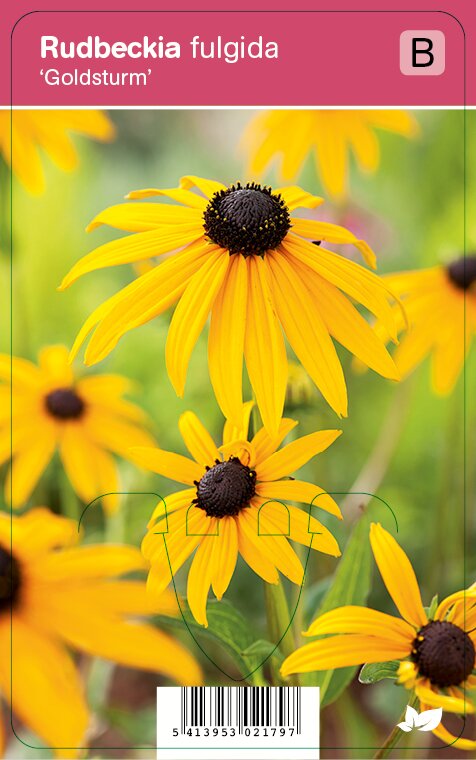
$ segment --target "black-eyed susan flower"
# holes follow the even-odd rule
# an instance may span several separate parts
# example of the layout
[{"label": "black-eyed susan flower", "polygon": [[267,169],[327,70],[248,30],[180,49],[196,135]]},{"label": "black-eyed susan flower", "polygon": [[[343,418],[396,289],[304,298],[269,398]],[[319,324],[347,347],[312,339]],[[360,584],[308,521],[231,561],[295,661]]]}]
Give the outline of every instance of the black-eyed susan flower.
[{"label": "black-eyed susan flower", "polygon": [[[388,291],[380,279],[357,264],[314,244],[310,240],[354,244],[373,266],[375,256],[366,243],[355,238],[347,229],[329,223],[290,216],[297,207],[315,208],[323,201],[297,187],[273,189],[254,184],[228,186],[196,177],[184,177],[179,189],[148,189],[130,193],[128,198],[144,198],[156,195],[165,196],[183,205],[154,203],[122,204],[106,209],[93,220],[89,230],[103,224],[136,233],[102,245],[79,261],[64,279],[61,288],[66,288],[82,275],[103,267],[147,260],[164,253],[180,250],[105,302],[87,319],[73,347],[73,355],[94,327],[84,358],[88,365],[105,358],[124,333],[147,322],[178,301],[168,333],[166,355],[168,373],[177,393],[183,396],[190,354],[211,312],[208,355],[211,380],[219,404],[225,416],[239,426],[242,402],[242,366],[244,353],[248,373],[266,429],[275,436],[282,415],[288,370],[283,330],[292,348],[329,404],[341,416],[347,415],[347,392],[342,368],[332,339],[342,344],[384,377],[397,378],[396,368],[385,348],[349,299],[355,300],[387,323],[388,335],[395,336]],[[204,195],[190,191],[195,185]]]},{"label": "black-eyed susan flower", "polygon": [[140,408],[123,398],[123,394],[131,390],[133,384],[122,376],[110,374],[76,377],[68,360],[68,349],[62,345],[45,347],[39,353],[39,366],[22,358],[0,355],[0,464],[12,459],[12,466],[5,487],[6,499],[16,508],[27,501],[39,479],[57,450],[65,471],[76,493],[86,503],[103,494],[110,494],[101,500],[105,509],[112,512],[117,508],[120,488],[118,469],[113,454],[129,459],[129,447],[133,445],[151,445],[155,442],[145,428],[146,417]]},{"label": "black-eyed susan flower", "polygon": [[[400,296],[405,307],[409,328],[395,351],[394,358],[402,377],[406,377],[430,354],[431,360],[432,387],[439,396],[449,394],[455,385],[476,332],[476,253],[453,260],[447,265],[389,275],[385,279],[394,292]],[[383,335],[385,327],[378,323],[375,328],[379,335]],[[404,329],[400,312],[396,317],[398,328]]]},{"label": "black-eyed susan flower", "polygon": [[[144,570],[144,561],[139,549],[125,545],[98,545],[76,546],[78,531],[76,522],[53,514],[45,508],[35,508],[19,518],[0,513],[0,691],[10,703],[16,716],[59,755],[76,756],[75,748],[87,745],[86,732],[89,716],[84,687],[72,656],[73,650],[107,659],[126,666],[158,672],[179,683],[196,685],[201,682],[201,670],[192,655],[175,640],[145,621],[153,612],[144,581],[120,579],[121,575]],[[177,606],[174,594],[167,592],[154,605],[154,610],[177,615]],[[71,748],[66,754],[59,748]]]},{"label": "black-eyed susan flower", "polygon": [[[396,659],[401,661],[397,679],[408,688],[414,689],[423,709],[440,707],[445,711],[460,714],[474,712],[474,707],[466,696],[466,690],[476,688],[475,661],[476,629],[476,587],[454,593],[441,602],[430,620],[423,606],[417,580],[409,559],[394,538],[378,524],[371,524],[370,537],[373,554],[387,589],[400,614],[400,618],[368,608],[355,606],[341,607],[324,614],[314,621],[305,635],[314,636],[327,636],[299,648],[285,660],[282,669],[283,675],[329,669]],[[454,737],[441,724],[432,731],[444,741],[462,749],[476,749],[476,741]]]},{"label": "black-eyed susan flower", "polygon": [[252,176],[261,177],[271,162],[277,161],[280,180],[285,182],[296,180],[308,156],[312,154],[324,191],[335,199],[343,199],[348,192],[349,153],[353,154],[360,169],[371,173],[376,171],[380,162],[379,142],[375,130],[382,129],[410,138],[418,134],[418,124],[411,114],[400,110],[281,110],[260,112],[251,122],[243,135],[243,146],[249,157],[249,171]]},{"label": "black-eyed susan flower", "polygon": [[[304,568],[288,539],[333,556],[340,556],[337,542],[327,528],[309,514],[313,504],[341,518],[340,510],[332,498],[320,488],[309,483],[286,477],[317,454],[327,449],[340,434],[338,430],[321,431],[299,438],[277,451],[280,444],[297,423],[289,419],[281,420],[278,434],[272,439],[263,427],[248,441],[251,402],[243,406],[242,422],[239,428],[225,422],[222,447],[218,448],[195,414],[187,412],[181,416],[179,425],[182,436],[193,460],[178,454],[151,448],[133,449],[137,463],[152,471],[185,484],[187,488],[161,501],[152,515],[142,549],[151,566],[148,578],[148,586],[152,594],[161,594],[190,555],[195,551],[188,577],[187,596],[190,609],[198,622],[207,626],[206,605],[210,585],[218,599],[222,598],[232,578],[239,553],[253,571],[268,583],[278,583],[278,570],[295,584],[302,584]],[[289,500],[307,504],[308,512],[285,503]]]},{"label": "black-eyed susan flower", "polygon": [[45,190],[45,185],[41,155],[43,150],[61,170],[70,171],[76,168],[78,161],[77,153],[69,133],[73,132],[102,141],[110,141],[114,136],[115,131],[111,122],[103,112],[95,110],[15,110],[11,111],[0,111],[0,152],[8,165],[12,167],[12,172],[30,193],[40,194]]}]

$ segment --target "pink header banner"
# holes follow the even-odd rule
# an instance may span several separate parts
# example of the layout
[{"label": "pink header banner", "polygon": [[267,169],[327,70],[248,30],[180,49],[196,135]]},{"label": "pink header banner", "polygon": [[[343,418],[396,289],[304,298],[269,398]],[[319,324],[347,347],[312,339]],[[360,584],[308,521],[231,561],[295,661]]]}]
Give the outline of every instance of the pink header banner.
[{"label": "pink header banner", "polygon": [[11,34],[11,83],[1,91],[2,105],[27,106],[310,106],[399,106],[462,106],[476,103],[473,82],[465,91],[466,35],[460,20],[446,11],[370,10],[321,10],[317,7],[298,10],[142,10],[35,10],[18,19]]}]

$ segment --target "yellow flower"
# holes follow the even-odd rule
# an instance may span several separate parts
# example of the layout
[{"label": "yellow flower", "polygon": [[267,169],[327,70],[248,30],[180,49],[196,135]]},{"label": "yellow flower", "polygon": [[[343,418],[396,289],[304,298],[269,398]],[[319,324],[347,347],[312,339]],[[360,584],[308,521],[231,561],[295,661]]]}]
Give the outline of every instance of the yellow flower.
[{"label": "yellow flower", "polygon": [[59,168],[66,171],[72,171],[78,165],[78,156],[68,132],[72,131],[102,141],[108,141],[113,139],[115,132],[113,125],[104,113],[94,110],[17,110],[0,112],[0,153],[24,187],[32,194],[41,194],[45,188],[41,151],[44,151]]},{"label": "yellow flower", "polygon": [[347,196],[349,167],[348,153],[352,152],[361,170],[375,173],[380,163],[379,143],[374,129],[383,129],[409,138],[418,134],[418,124],[410,113],[399,110],[290,110],[286,111],[264,111],[254,118],[245,131],[243,138],[243,145],[250,158],[249,169],[251,176],[261,177],[271,161],[278,159],[280,180],[287,182],[297,178],[308,155],[312,153],[324,191],[335,199],[343,199]]},{"label": "yellow flower", "polygon": [[295,584],[302,584],[303,567],[287,538],[333,556],[340,556],[337,542],[327,528],[305,511],[283,504],[288,500],[299,502],[320,507],[340,518],[340,511],[334,500],[318,486],[285,477],[332,444],[342,431],[328,430],[307,435],[276,451],[280,444],[297,423],[289,419],[282,419],[276,438],[272,439],[262,427],[248,443],[247,434],[252,401],[243,406],[242,423],[238,429],[225,422],[222,447],[218,448],[195,414],[187,412],[181,416],[179,426],[183,439],[194,460],[159,449],[145,448],[133,449],[137,463],[152,471],[185,484],[187,488],[159,503],[152,516],[142,549],[151,566],[147,584],[153,594],[160,594],[190,555],[197,549],[188,576],[187,595],[190,609],[198,622],[207,626],[206,603],[210,585],[218,599],[222,598],[231,580],[239,553],[257,575],[270,583],[278,583],[278,569]]},{"label": "yellow flower", "polygon": [[[427,355],[431,356],[433,389],[439,395],[447,395],[453,390],[476,332],[476,254],[454,260],[446,266],[438,266],[423,270],[398,273],[384,278],[392,290],[401,297],[410,328],[395,351],[394,358],[402,377],[408,376],[424,359]],[[379,323],[375,327],[378,336],[384,335],[386,327]],[[398,328],[403,329],[401,314],[395,314]]]},{"label": "yellow flower", "polygon": [[[121,397],[132,387],[131,382],[119,375],[99,375],[76,378],[68,361],[68,349],[63,346],[48,346],[39,352],[39,367],[27,360],[14,357],[11,366],[10,355],[0,354],[0,422],[0,464],[12,458],[12,466],[5,487],[6,498],[15,508],[27,501],[40,477],[57,449],[72,487],[86,504],[102,494],[121,491],[117,467],[111,452],[129,459],[129,446],[134,445],[153,445],[153,438],[142,428],[146,418],[141,409]],[[118,507],[118,495],[110,495],[101,500],[106,510],[113,511]]]},{"label": "yellow flower", "polygon": [[[196,685],[201,682],[201,671],[191,654],[172,638],[141,620],[153,612],[143,581],[120,580],[120,575],[144,569],[144,561],[138,549],[124,545],[89,545],[77,548],[78,530],[76,522],[53,515],[48,509],[36,508],[21,517],[10,517],[0,512],[0,690],[9,701],[16,716],[49,746],[56,748],[58,755],[74,756],[74,749],[87,744],[85,736],[89,718],[83,685],[69,649],[111,660],[126,666],[159,672],[180,683]],[[174,594],[166,593],[157,602],[154,610],[176,615],[177,607]],[[72,749],[62,753],[61,747]]]},{"label": "yellow flower", "polygon": [[[149,189],[129,193],[129,199],[163,195],[184,205],[154,203],[122,204],[104,210],[92,221],[89,230],[103,224],[137,233],[102,245],[79,261],[65,278],[60,288],[64,289],[82,275],[104,267],[140,261],[185,247],[124,288],[94,311],[78,335],[73,350],[73,356],[92,329],[96,328],[86,351],[85,362],[90,365],[104,358],[127,331],[147,322],[178,301],[167,337],[166,358],[168,372],[177,394],[183,395],[188,364],[194,345],[211,312],[209,340],[209,370],[216,397],[225,416],[239,426],[242,401],[242,363],[245,356],[248,373],[266,429],[275,436],[283,410],[288,369],[282,328],[294,351],[329,404],[341,416],[347,415],[347,392],[342,369],[331,336],[379,373],[396,380],[396,369],[386,349],[351,302],[347,295],[387,322],[389,336],[396,336],[388,290],[378,277],[349,260],[313,244],[310,240],[354,244],[373,265],[374,255],[367,244],[341,226],[289,216],[298,207],[316,208],[323,200],[295,187],[274,190],[256,184],[225,186],[217,182],[194,177],[184,177],[179,189]],[[189,191],[195,185],[205,196]]]},{"label": "yellow flower", "polygon": [[[283,675],[344,667],[395,659],[400,660],[399,682],[414,689],[423,709],[439,707],[446,711],[461,714],[474,711],[473,705],[466,699],[464,689],[476,689],[476,676],[472,674],[475,663],[476,623],[476,586],[453,594],[439,604],[433,618],[429,619],[423,607],[417,580],[409,559],[393,537],[378,524],[371,524],[370,539],[375,559],[387,589],[401,615],[401,619],[375,610],[356,606],[338,608],[322,615],[313,622],[305,635],[316,636],[331,634],[343,634],[315,641],[300,648],[286,659],[282,668]],[[476,749],[476,741],[454,737],[440,724],[433,732],[443,740],[461,749]]]}]

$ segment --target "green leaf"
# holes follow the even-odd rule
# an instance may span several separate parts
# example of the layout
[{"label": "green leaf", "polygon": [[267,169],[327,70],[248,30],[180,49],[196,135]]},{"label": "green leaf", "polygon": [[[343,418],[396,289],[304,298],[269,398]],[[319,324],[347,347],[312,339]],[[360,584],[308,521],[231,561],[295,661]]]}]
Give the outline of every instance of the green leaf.
[{"label": "green leaf", "polygon": [[279,668],[284,660],[284,656],[280,650],[276,645],[266,640],[258,640],[245,650],[242,654],[246,659],[253,658],[261,659],[262,662],[270,657],[272,657],[276,659]]},{"label": "green leaf", "polygon": [[400,661],[395,660],[378,663],[367,663],[362,668],[359,675],[359,682],[366,684],[372,684],[384,679],[390,679],[394,680],[397,678]]},{"label": "green leaf", "polygon": [[[162,615],[156,618],[160,624],[174,628],[187,629],[207,658],[226,675],[231,677],[222,666],[217,664],[205,643],[207,641],[217,644],[230,656],[239,669],[245,679],[261,667],[270,653],[269,649],[264,656],[262,651],[253,651],[252,647],[256,642],[256,636],[250,627],[246,618],[227,600],[216,601],[212,599],[207,606],[208,629],[199,625],[188,610],[184,610],[183,615],[174,618]],[[199,643],[203,640],[204,644]]]},{"label": "green leaf", "polygon": [[111,707],[108,707],[100,711],[101,716],[105,717],[110,724],[121,732],[126,739],[134,745],[139,746],[150,745],[152,748],[156,742],[155,738],[156,732],[156,708],[148,708],[133,711]]},{"label": "green leaf", "polygon": [[[336,571],[333,582],[324,597],[315,617],[319,616],[328,611],[345,605],[364,605],[370,592],[371,576],[371,555],[369,537],[369,521],[367,515],[363,515],[356,524],[348,541]],[[315,673],[303,679],[304,683],[321,686],[321,707],[325,707],[335,701],[354,677],[358,667],[349,667]]]},{"label": "green leaf", "polygon": [[429,607],[424,608],[429,620],[433,620],[438,606],[438,594],[434,595],[432,599]]}]

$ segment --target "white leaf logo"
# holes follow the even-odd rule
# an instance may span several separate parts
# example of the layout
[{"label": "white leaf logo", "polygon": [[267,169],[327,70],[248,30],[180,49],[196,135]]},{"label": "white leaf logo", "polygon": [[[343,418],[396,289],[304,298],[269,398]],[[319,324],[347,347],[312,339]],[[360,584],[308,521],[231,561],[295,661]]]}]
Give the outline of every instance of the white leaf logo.
[{"label": "white leaf logo", "polygon": [[441,721],[442,717],[442,707],[423,711],[419,714],[414,708],[408,705],[406,710],[405,721],[397,724],[400,729],[405,732],[410,732],[415,728],[420,731],[431,731],[437,727]]}]

